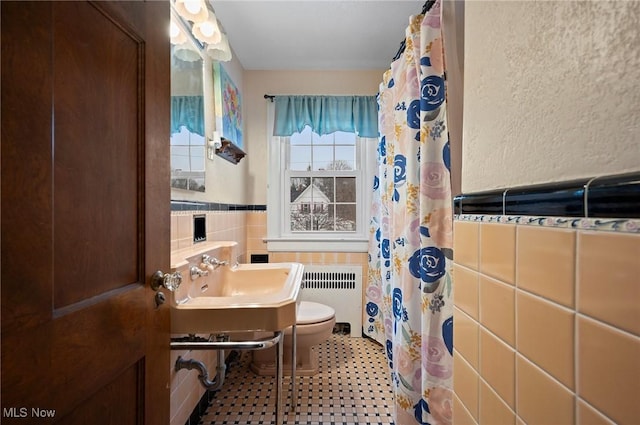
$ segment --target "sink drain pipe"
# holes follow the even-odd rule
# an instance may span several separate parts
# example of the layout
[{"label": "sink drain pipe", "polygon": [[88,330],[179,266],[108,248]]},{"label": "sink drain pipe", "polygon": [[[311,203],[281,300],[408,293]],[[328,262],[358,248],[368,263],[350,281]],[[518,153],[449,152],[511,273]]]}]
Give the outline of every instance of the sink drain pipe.
[{"label": "sink drain pipe", "polygon": [[208,390],[215,391],[219,390],[222,386],[225,378],[226,368],[224,353],[224,350],[218,350],[218,364],[216,368],[217,373],[212,382],[210,379],[207,368],[203,362],[192,359],[184,359],[180,356],[176,361],[175,368],[176,372],[182,369],[192,370],[193,369],[197,369],[199,373],[198,378],[204,388]]}]

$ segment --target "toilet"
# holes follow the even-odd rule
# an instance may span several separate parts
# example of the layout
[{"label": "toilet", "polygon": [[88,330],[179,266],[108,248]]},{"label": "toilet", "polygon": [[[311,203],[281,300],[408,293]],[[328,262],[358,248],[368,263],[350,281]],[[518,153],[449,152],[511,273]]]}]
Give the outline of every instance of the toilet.
[{"label": "toilet", "polygon": [[[335,311],[332,307],[319,303],[307,301],[301,301],[297,310],[296,333],[297,344],[296,349],[296,375],[311,376],[317,374],[319,365],[318,354],[312,348],[328,339],[332,333],[335,322]],[[255,374],[275,376],[275,348],[252,351],[253,357],[251,368]],[[291,374],[292,328],[287,328],[284,334],[284,351],[283,356],[284,374]]]}]

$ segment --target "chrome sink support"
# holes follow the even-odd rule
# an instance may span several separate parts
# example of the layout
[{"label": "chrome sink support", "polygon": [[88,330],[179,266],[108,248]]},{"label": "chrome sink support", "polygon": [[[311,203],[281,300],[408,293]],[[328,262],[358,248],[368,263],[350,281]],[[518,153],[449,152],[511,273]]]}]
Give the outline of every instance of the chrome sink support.
[{"label": "chrome sink support", "polygon": [[283,425],[283,413],[282,398],[281,394],[283,381],[283,348],[284,336],[283,332],[279,331],[275,333],[279,337],[278,339],[276,351],[276,409],[275,413],[276,417],[276,424]]},{"label": "chrome sink support", "polygon": [[[245,341],[230,341],[227,335],[220,335],[215,338],[211,337],[207,340],[190,335],[186,338],[172,338],[170,345],[171,350],[222,350],[222,365],[224,363],[224,354],[223,350],[228,349],[264,349],[276,346],[276,386],[275,390],[276,402],[276,424],[283,424],[282,388],[283,380],[283,360],[284,336],[282,331],[275,331],[273,338]],[[218,373],[213,381],[209,381],[206,366],[201,362],[193,360],[186,360],[179,357],[175,364],[176,371],[184,368],[189,369],[197,368],[200,373],[199,378],[204,387],[208,389],[207,385],[221,386],[224,379],[224,372],[226,368],[222,369],[218,368]],[[294,324],[293,335],[293,346],[292,351],[294,355],[292,369],[292,392],[295,391],[295,326]],[[292,408],[295,408],[297,398],[295,392],[292,395]],[[220,365],[220,355],[218,361]]]},{"label": "chrome sink support", "polygon": [[291,371],[291,399],[290,412],[295,412],[297,407],[297,399],[296,376],[296,372],[297,354],[296,350],[297,344],[297,333],[296,324],[292,324],[292,343],[291,356],[292,360]]},{"label": "chrome sink support", "polygon": [[274,337],[256,340],[240,341],[231,341],[218,336],[219,340],[206,339],[197,337],[189,338],[172,338],[170,345],[171,350],[216,350],[225,349],[229,350],[233,349],[246,350],[263,349],[270,348],[276,345],[280,337],[276,334],[282,334],[282,332],[275,332]]}]

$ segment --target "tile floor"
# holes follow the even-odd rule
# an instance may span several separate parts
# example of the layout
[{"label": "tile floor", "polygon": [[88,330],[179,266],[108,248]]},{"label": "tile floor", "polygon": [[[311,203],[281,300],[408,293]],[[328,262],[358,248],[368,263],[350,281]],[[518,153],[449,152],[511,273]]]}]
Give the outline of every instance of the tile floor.
[{"label": "tile floor", "polygon": [[[372,340],[364,338],[352,338],[347,335],[333,334],[329,340],[317,347],[320,360],[320,371],[314,377],[298,376],[298,396],[296,412],[290,412],[290,378],[285,376],[283,390],[286,395],[285,424],[326,425],[371,425],[392,424],[392,395],[389,383],[387,362],[383,347]],[[256,376],[249,368],[250,354],[246,352],[241,355],[238,363],[231,366],[223,388],[216,394],[200,424],[275,424],[274,401],[270,398],[273,378]]]}]

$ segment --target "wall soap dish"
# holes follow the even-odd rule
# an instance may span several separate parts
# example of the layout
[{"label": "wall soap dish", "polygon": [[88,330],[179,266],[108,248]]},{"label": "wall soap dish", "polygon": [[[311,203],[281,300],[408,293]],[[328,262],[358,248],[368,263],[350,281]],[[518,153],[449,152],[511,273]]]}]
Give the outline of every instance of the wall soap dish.
[{"label": "wall soap dish", "polygon": [[206,241],[206,215],[194,215],[194,222],[193,231],[194,229],[193,238],[193,242],[199,242]]}]

